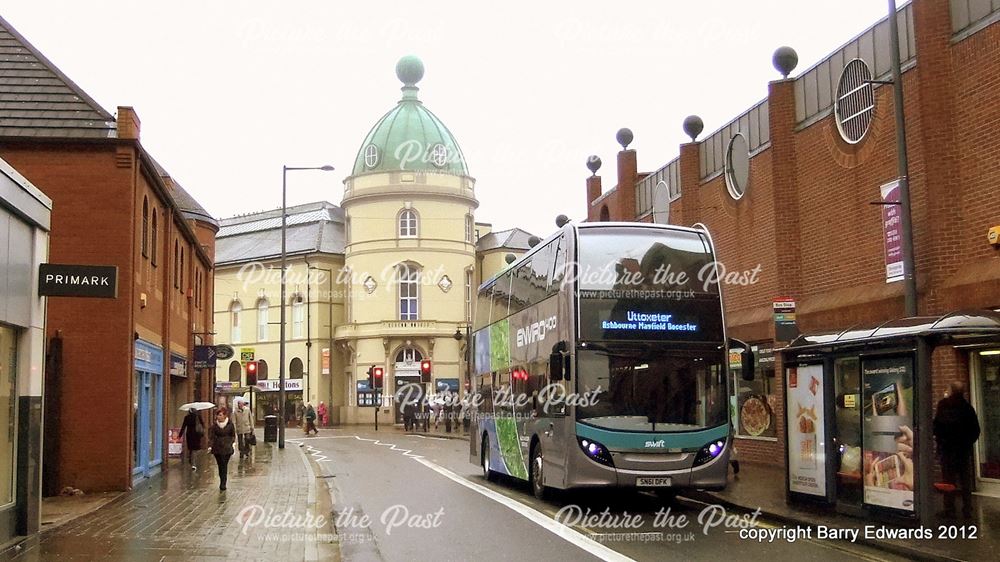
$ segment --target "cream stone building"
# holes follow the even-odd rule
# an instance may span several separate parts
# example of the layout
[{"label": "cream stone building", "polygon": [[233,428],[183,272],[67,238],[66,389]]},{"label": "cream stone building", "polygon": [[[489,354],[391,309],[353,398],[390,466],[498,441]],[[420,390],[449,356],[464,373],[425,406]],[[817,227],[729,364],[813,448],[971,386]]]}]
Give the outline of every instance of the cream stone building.
[{"label": "cream stone building", "polygon": [[[420,385],[429,393],[445,389],[464,394],[466,329],[472,322],[474,296],[479,284],[506,266],[508,254],[520,255],[530,248],[531,235],[517,228],[493,233],[491,225],[475,221],[475,180],[470,174],[458,143],[443,123],[419,101],[417,84],[423,75],[423,64],[414,57],[403,57],[395,69],[403,84],[401,101],[377,121],[363,141],[345,185],[341,206],[323,202],[288,208],[286,334],[286,411],[298,400],[329,405],[331,424],[373,423],[377,403],[382,423],[401,420],[394,393],[408,382]],[[216,342],[232,344],[238,355],[216,368],[218,394],[245,392],[246,374],[239,350],[252,350],[260,370],[255,396],[258,419],[277,408],[280,277],[280,209],[221,220],[216,259]],[[379,397],[368,386],[368,370],[374,366],[384,369],[383,391]],[[420,361],[431,360],[431,381],[421,381]]]}]

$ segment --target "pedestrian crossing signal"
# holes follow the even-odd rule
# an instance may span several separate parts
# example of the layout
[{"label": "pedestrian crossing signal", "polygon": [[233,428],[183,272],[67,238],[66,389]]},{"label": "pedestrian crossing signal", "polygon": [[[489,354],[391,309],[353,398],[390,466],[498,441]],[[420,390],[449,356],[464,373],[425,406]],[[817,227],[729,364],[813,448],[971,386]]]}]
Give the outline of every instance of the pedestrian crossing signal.
[{"label": "pedestrian crossing signal", "polygon": [[421,373],[421,382],[426,383],[431,382],[432,365],[430,360],[422,360],[420,369]]}]

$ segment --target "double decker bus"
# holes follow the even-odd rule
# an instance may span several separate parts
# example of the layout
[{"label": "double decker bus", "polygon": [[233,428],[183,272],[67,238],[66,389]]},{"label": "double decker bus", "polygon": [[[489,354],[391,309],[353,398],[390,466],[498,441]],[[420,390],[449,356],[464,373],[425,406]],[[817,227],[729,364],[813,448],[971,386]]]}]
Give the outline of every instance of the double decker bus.
[{"label": "double decker bus", "polygon": [[[654,490],[667,498],[682,488],[719,489],[725,487],[732,439],[728,398],[729,343],[742,348],[744,366],[753,365],[748,346],[726,338],[721,291],[712,240],[706,229],[651,224],[603,222],[565,225],[478,289],[473,340],[470,461],[480,465],[487,480],[503,474],[530,482],[535,495],[542,499],[552,489],[608,486]],[[746,366],[742,377],[753,378]]]}]

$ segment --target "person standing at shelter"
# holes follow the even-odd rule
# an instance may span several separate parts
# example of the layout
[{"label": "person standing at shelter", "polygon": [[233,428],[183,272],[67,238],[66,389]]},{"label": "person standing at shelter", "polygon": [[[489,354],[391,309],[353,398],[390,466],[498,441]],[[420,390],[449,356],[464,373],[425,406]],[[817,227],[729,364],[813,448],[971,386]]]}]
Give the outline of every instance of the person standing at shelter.
[{"label": "person standing at shelter", "polygon": [[[980,434],[980,427],[976,412],[964,396],[964,385],[960,382],[952,382],[947,396],[938,402],[933,425],[941,462],[943,480],[948,483],[958,487],[962,496],[964,517],[969,518],[972,514],[971,502],[972,482],[972,458],[973,446]],[[956,492],[945,494],[945,516],[954,518],[955,512]]]},{"label": "person standing at shelter", "polygon": [[226,491],[228,464],[233,452],[233,448],[236,437],[236,428],[228,416],[228,412],[224,407],[217,410],[216,420],[209,429],[209,441],[211,451],[217,462],[220,481],[220,491]]},{"label": "person standing at shelter", "polygon": [[241,400],[237,400],[236,405],[236,409],[233,416],[238,440],[238,446],[241,459],[250,456],[251,448],[250,437],[253,432],[253,427],[251,419],[250,411],[245,402]]}]

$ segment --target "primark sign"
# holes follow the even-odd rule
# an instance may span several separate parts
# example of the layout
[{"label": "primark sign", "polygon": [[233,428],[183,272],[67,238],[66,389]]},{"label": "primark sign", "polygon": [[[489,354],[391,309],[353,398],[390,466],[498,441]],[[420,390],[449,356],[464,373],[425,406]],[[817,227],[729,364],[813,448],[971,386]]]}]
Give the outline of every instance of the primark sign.
[{"label": "primark sign", "polygon": [[117,266],[66,265],[54,264],[41,264],[39,268],[38,292],[40,296],[91,297],[98,298],[117,298]]}]

